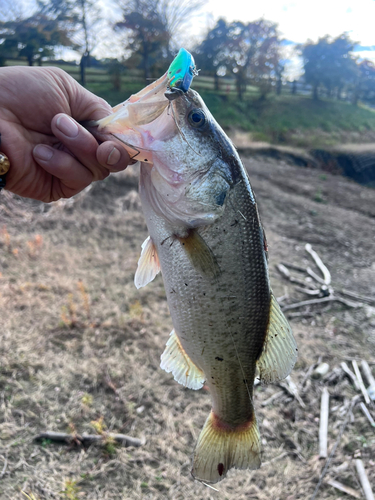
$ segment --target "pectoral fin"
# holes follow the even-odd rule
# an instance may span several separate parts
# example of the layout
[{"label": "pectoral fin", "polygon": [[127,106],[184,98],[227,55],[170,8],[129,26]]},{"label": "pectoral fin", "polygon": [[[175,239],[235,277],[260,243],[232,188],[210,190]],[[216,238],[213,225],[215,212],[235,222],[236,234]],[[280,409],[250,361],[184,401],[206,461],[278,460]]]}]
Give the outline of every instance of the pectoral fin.
[{"label": "pectoral fin", "polygon": [[160,264],[156,248],[150,236],[142,243],[142,249],[140,258],[139,258],[137,270],[135,274],[134,282],[137,289],[146,286],[149,282],[153,280],[160,271]]},{"label": "pectoral fin", "polygon": [[196,230],[191,230],[188,236],[184,238],[179,237],[177,238],[187,254],[194,268],[202,274],[212,278],[214,278],[220,275],[220,269],[216,259],[212,251],[201,236]]},{"label": "pectoral fin", "polygon": [[204,373],[194,364],[186,353],[173,329],[167,342],[165,350],[161,356],[161,368],[165,370],[168,373],[172,373],[176,381],[188,388],[196,390],[202,388],[205,380]]},{"label": "pectoral fin", "polygon": [[288,376],[296,362],[298,350],[291,328],[273,294],[271,294],[271,299],[269,323],[262,353],[257,362],[257,367],[259,371],[259,377],[264,384],[281,380]]}]

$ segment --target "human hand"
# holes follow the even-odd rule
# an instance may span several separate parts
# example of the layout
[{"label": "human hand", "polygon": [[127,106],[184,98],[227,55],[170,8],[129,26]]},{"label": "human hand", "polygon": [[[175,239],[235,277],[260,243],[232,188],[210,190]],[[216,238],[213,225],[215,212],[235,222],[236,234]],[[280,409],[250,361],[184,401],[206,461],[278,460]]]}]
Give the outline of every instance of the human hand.
[{"label": "human hand", "polygon": [[129,156],[125,149],[117,146],[116,142],[108,140],[99,145],[94,136],[76,122],[91,120],[97,120],[109,115],[112,111],[110,105],[81,86],[71,77],[61,69],[49,67],[6,67],[0,69],[0,119],[1,149],[10,159],[10,169],[7,176],[6,189],[21,196],[48,202],[70,197],[81,191],[93,181],[103,179],[113,172],[124,169],[130,161]]}]

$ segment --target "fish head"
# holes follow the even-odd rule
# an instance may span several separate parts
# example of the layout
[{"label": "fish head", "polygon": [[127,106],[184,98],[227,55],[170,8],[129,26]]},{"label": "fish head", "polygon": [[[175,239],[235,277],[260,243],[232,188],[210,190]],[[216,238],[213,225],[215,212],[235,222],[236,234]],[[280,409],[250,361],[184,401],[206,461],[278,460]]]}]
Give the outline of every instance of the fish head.
[{"label": "fish head", "polygon": [[212,223],[223,213],[226,196],[233,182],[232,168],[236,153],[233,146],[208,109],[203,100],[196,91],[189,89],[186,93],[182,93],[170,100],[168,107],[155,121],[148,126],[143,145],[151,151],[153,164],[151,171],[142,164],[141,171],[141,196],[143,192],[143,205],[149,205],[166,219],[176,228],[194,228]]},{"label": "fish head", "polygon": [[168,77],[165,75],[156,82],[115,108],[113,115],[101,121],[99,125],[105,132],[109,132],[119,139],[134,158],[142,162],[140,183],[144,209],[148,206],[161,215],[175,227],[184,228],[198,227],[212,222],[222,214],[227,193],[233,180],[231,161],[236,155],[233,145],[213,117],[199,94],[191,89],[185,92],[168,88]]}]

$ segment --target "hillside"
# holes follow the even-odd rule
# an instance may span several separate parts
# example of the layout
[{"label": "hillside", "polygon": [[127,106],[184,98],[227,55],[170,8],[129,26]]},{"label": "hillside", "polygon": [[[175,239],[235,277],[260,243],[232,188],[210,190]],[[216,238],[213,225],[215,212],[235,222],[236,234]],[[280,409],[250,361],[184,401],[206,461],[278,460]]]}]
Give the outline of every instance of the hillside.
[{"label": "hillside", "polygon": [[[234,80],[229,78],[220,79],[220,92],[214,92],[214,79],[201,74],[193,81],[193,87],[200,92],[210,110],[218,121],[227,131],[239,129],[248,133],[248,140],[269,142],[307,148],[328,147],[339,144],[352,143],[358,144],[375,142],[375,111],[363,106],[355,107],[345,101],[323,99],[315,103],[309,95],[291,95],[289,89],[284,85],[281,97],[272,93],[261,101],[258,89],[249,85],[242,103],[238,100]],[[87,68],[87,88],[105,99],[113,106],[124,100],[145,86],[141,70],[125,70],[120,74],[121,90],[114,90],[112,78],[105,68]],[[49,63],[57,65],[79,81],[79,67],[73,64]],[[26,64],[18,60],[8,60],[7,65]]]},{"label": "hillside", "polygon": [[[262,468],[257,471],[232,471],[224,482],[217,485],[218,493],[190,478],[190,457],[199,432],[211,407],[207,391],[186,390],[159,368],[160,356],[172,327],[161,278],[137,292],[132,283],[141,245],[147,234],[137,192],[136,166],[113,176],[70,201],[61,201],[48,206],[4,194],[0,208],[0,308],[3,312],[0,339],[0,497],[5,500],[25,500],[22,490],[33,500],[65,499],[224,500],[310,500],[325,462],[318,459],[319,406],[323,386],[330,392],[329,451],[338,439],[338,447],[317,498],[324,500],[339,499],[340,493],[325,482],[332,478],[361,492],[353,459],[361,456],[371,483],[375,484],[375,433],[353,397],[358,393],[339,365],[367,359],[375,375],[375,308],[368,305],[353,309],[337,302],[288,311],[299,349],[299,358],[291,377],[299,390],[300,400],[293,398],[286,384],[264,386],[255,389],[255,405],[262,437]],[[307,298],[279,274],[274,266],[284,261],[319,272],[303,247],[310,242],[332,273],[332,287],[374,297],[375,291],[375,262],[374,255],[375,209],[373,191],[344,178],[260,156],[244,157],[258,201],[269,244],[271,282],[275,293],[284,306]],[[124,448],[110,443],[85,449],[32,439],[40,432],[48,430],[74,433],[119,432],[145,440],[141,448]],[[323,360],[330,368],[323,379],[311,377],[312,369]],[[353,416],[340,439],[339,432],[354,401]]]}]

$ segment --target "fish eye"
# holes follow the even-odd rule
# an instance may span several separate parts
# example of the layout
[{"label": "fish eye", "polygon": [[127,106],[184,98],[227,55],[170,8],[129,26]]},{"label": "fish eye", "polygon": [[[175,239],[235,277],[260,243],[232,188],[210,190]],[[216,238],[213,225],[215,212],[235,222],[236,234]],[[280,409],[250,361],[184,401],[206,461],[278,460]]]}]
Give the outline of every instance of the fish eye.
[{"label": "fish eye", "polygon": [[188,118],[188,120],[191,125],[195,128],[201,128],[205,125],[206,121],[206,117],[204,112],[200,109],[194,109],[189,113]]}]

